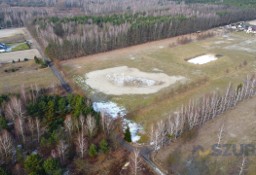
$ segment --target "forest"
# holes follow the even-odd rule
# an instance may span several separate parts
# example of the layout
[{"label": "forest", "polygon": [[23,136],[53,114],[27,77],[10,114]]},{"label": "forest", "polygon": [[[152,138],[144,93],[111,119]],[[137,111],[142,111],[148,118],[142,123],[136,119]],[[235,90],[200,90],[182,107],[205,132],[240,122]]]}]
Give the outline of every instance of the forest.
[{"label": "forest", "polygon": [[199,15],[189,14],[180,14],[166,15],[170,12],[167,10],[165,15],[161,15],[161,12],[155,12],[155,14],[140,13],[132,14],[126,14],[103,16],[81,16],[61,18],[54,17],[52,18],[42,18],[35,20],[33,25],[36,31],[36,33],[45,49],[47,54],[50,58],[62,60],[98,53],[152,41],[185,34],[207,29],[228,24],[239,21],[253,19],[256,13],[255,9],[242,10],[232,9],[224,11],[220,6],[218,11],[214,10],[206,15],[203,13]]},{"label": "forest", "polygon": [[[110,118],[106,117],[102,114],[96,113],[92,108],[91,101],[82,96],[69,94],[64,96],[48,92],[50,90],[39,90],[35,88],[25,91],[22,87],[20,93],[16,94],[0,95],[0,175],[12,174],[21,175],[27,174],[32,175],[36,174],[45,175],[60,175],[67,171],[74,174],[96,174],[103,170],[95,167],[99,158],[102,162],[110,154],[114,155],[118,149],[114,136],[118,131],[116,130],[119,125]],[[114,159],[108,158],[108,161],[113,163]],[[106,167],[111,173],[111,167]]]},{"label": "forest", "polygon": [[[162,0],[160,1],[153,0],[145,2],[140,0],[122,1],[109,0],[108,3],[99,0],[92,3],[88,2],[86,6],[82,5],[88,1],[67,0],[63,1],[43,0],[39,3],[45,3],[47,7],[34,7],[14,5],[10,5],[9,1],[5,4],[0,5],[0,27],[3,28],[27,26],[30,31],[45,50],[48,57],[52,59],[64,60],[88,55],[139,44],[147,42],[185,34],[221,26],[235,22],[254,19],[256,14],[256,9],[251,7],[253,7],[254,1],[247,2],[247,6],[239,7],[235,5],[238,1],[233,0],[227,1],[229,5],[221,3],[209,3],[205,0],[203,4],[198,4],[197,1],[179,2]],[[25,1],[18,1],[21,3],[31,3],[36,1]]]}]

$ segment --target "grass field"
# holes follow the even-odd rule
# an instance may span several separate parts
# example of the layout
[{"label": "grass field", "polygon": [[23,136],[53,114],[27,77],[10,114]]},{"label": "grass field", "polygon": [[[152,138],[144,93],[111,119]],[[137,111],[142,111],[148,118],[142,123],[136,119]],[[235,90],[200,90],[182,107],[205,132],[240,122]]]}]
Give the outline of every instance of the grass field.
[{"label": "grass field", "polygon": [[11,50],[12,52],[26,50],[30,49],[30,47],[28,46],[29,45],[23,42],[22,43],[18,43],[6,44],[13,49]]},{"label": "grass field", "polygon": [[[169,113],[174,111],[183,104],[188,102],[192,98],[198,98],[206,93],[215,90],[220,90],[227,86],[230,81],[236,85],[240,83],[245,76],[256,72],[256,50],[255,36],[241,32],[236,32],[219,35],[208,39],[174,47],[168,46],[176,40],[174,38],[163,40],[109,52],[67,61],[60,62],[66,76],[72,79],[77,75],[82,76],[91,71],[120,66],[126,66],[136,68],[142,71],[149,72],[153,72],[160,71],[170,76],[184,76],[188,80],[186,85],[177,84],[162,90],[157,93],[150,95],[130,95],[112,96],[100,93],[94,93],[93,89],[86,90],[86,94],[96,99],[109,100],[113,101],[125,107],[130,113],[129,117],[141,124],[147,129],[160,118],[168,117]],[[200,65],[189,63],[185,60],[204,54],[211,54],[218,55],[220,59],[206,64]]]}]

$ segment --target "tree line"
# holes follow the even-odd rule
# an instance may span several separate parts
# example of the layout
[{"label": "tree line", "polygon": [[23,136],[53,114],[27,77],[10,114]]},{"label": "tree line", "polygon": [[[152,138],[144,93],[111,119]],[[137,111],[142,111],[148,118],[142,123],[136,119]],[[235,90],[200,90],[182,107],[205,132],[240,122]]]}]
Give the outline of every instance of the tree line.
[{"label": "tree line", "polygon": [[156,16],[145,13],[127,14],[121,14],[102,16],[80,16],[60,18],[56,17],[46,18],[39,18],[34,20],[33,27],[31,30],[36,31],[40,43],[42,44],[50,58],[63,60],[88,55],[134,45],[175,36],[186,34],[202,30],[206,30],[211,28],[228,24],[239,21],[253,19],[256,13],[256,9],[228,9],[223,12],[222,8],[197,15],[182,14],[172,15],[161,15],[155,14]]},{"label": "tree line", "polygon": [[162,147],[169,144],[174,140],[182,135],[192,131],[194,128],[202,126],[205,123],[215,118],[236,106],[240,102],[244,100],[248,99],[256,95],[256,75],[247,76],[244,82],[235,87],[230,83],[226,90],[226,92],[222,94],[218,92],[212,92],[214,93],[204,95],[202,98],[195,100],[191,100],[187,105],[183,105],[178,111],[170,115],[167,119],[159,121],[156,125],[152,126],[152,129],[150,134],[150,142],[154,151],[157,152]]}]

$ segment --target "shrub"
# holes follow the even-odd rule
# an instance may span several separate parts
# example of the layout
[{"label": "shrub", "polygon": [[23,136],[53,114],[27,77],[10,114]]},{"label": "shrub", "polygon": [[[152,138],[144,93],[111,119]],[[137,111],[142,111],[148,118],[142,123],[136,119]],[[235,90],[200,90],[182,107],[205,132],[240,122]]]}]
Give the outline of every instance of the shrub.
[{"label": "shrub", "polygon": [[92,157],[96,156],[97,154],[96,146],[93,144],[91,144],[89,150],[89,156]]},{"label": "shrub", "polygon": [[101,139],[100,146],[100,150],[104,153],[108,152],[109,148],[107,141],[104,139],[102,141]]},{"label": "shrub", "polygon": [[45,162],[44,160],[43,167],[44,169],[47,174],[52,175],[60,175],[62,174],[62,170],[61,170],[59,162],[55,159],[51,158],[48,158]]},{"label": "shrub", "polygon": [[2,116],[0,114],[0,131],[3,129],[7,129],[8,126],[7,123],[6,119]]}]

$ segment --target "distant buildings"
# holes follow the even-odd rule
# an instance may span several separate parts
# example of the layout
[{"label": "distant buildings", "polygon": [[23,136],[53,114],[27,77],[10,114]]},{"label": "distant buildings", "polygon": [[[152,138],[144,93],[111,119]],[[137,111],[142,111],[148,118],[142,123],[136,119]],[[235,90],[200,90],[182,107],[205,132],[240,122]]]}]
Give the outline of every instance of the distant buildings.
[{"label": "distant buildings", "polygon": [[245,31],[247,33],[251,33],[256,34],[256,26],[254,25],[250,25],[249,23],[245,22],[238,22],[240,23],[236,23],[228,25],[225,27],[228,29],[239,31]]}]

